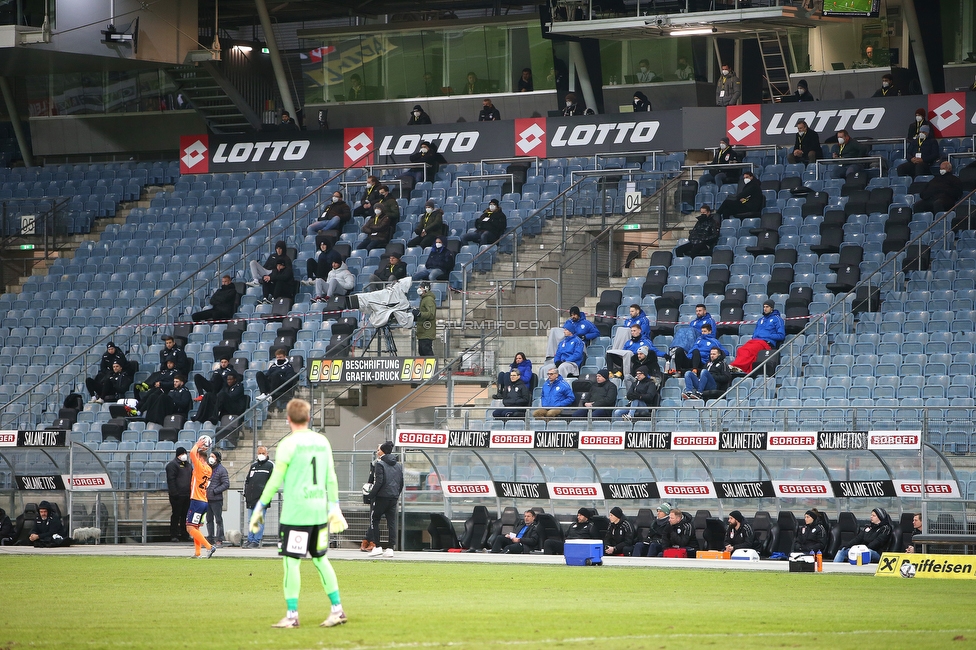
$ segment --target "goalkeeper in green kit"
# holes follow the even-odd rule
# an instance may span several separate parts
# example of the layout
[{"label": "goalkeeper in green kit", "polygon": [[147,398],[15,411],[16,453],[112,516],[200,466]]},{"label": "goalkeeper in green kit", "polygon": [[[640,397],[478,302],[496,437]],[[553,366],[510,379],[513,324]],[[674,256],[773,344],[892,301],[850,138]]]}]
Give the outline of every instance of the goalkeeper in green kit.
[{"label": "goalkeeper in green kit", "polygon": [[278,443],[274,469],[254,509],[250,522],[252,532],[263,522],[264,512],[283,483],[283,502],[279,526],[280,550],[284,565],[284,592],[287,609],[286,616],[271,627],[278,628],[299,628],[298,601],[301,586],[300,563],[306,554],[310,555],[331,603],[331,612],[320,626],[331,627],[346,623],[347,619],[341,604],[336,575],[327,557],[329,531],[340,533],[348,527],[339,507],[337,482],[331,445],[326,437],[309,429],[310,405],[306,400],[294,399],[287,404],[286,414],[291,433]]}]

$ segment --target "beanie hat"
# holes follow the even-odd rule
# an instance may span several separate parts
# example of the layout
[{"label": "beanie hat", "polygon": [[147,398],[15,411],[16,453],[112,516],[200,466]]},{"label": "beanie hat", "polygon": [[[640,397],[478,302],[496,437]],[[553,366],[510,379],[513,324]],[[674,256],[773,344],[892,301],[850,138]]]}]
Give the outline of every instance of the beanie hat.
[{"label": "beanie hat", "polygon": [[818,518],[818,514],[812,510],[807,510],[804,514],[810,516],[815,522]]},{"label": "beanie hat", "polygon": [[915,115],[920,115],[924,117],[926,114],[926,110],[923,108],[919,108],[915,111]]},{"label": "beanie hat", "polygon": [[211,452],[215,457],[218,464],[221,462],[222,458],[220,451],[215,449]]},{"label": "beanie hat", "polygon": [[578,306],[574,306],[570,308],[570,315],[578,315],[580,314],[580,310]]},{"label": "beanie hat", "polygon": [[624,514],[622,510],[619,506],[615,506],[610,510],[610,514],[620,519],[624,519]]},{"label": "beanie hat", "polygon": [[583,507],[578,510],[578,515],[582,515],[588,519],[591,515],[590,508]]},{"label": "beanie hat", "polygon": [[388,441],[383,443],[380,447],[381,451],[385,454],[389,454],[393,452],[394,445],[392,441]]},{"label": "beanie hat", "polygon": [[671,512],[672,506],[667,502],[662,502],[657,508],[657,510],[659,510],[665,513],[665,514],[669,514]]},{"label": "beanie hat", "polygon": [[767,299],[767,300],[763,302],[763,306],[768,306],[772,309],[775,308],[775,304],[773,300],[769,299]]},{"label": "beanie hat", "polygon": [[432,199],[430,199],[426,201],[425,205],[426,207],[435,208],[436,206],[436,202]]},{"label": "beanie hat", "polygon": [[489,205],[494,205],[498,206],[499,205],[499,201],[498,200],[493,198],[489,201]]},{"label": "beanie hat", "polygon": [[187,453],[187,450],[183,447],[181,446],[176,448],[175,453],[176,457]]},{"label": "beanie hat", "polygon": [[641,354],[648,355],[650,350],[648,346],[644,345],[643,345],[638,348],[638,354]]},{"label": "beanie hat", "polygon": [[415,111],[423,111],[422,107],[418,104],[419,105],[415,105],[412,110]]},{"label": "beanie hat", "polygon": [[922,125],[920,129],[920,132],[925,133],[929,133],[930,131],[930,127],[927,125]]},{"label": "beanie hat", "polygon": [[609,371],[605,368],[598,371],[597,374],[598,375],[605,377],[603,378],[609,380],[610,376]]},{"label": "beanie hat", "polygon": [[642,365],[637,368],[635,372],[644,374],[645,376],[649,376],[649,370],[647,366]]},{"label": "beanie hat", "polygon": [[741,511],[734,510],[729,513],[729,517],[733,518],[741,524],[745,521]]},{"label": "beanie hat", "polygon": [[114,342],[111,341],[107,343],[106,347],[109,348],[109,347],[113,348],[117,347]]}]

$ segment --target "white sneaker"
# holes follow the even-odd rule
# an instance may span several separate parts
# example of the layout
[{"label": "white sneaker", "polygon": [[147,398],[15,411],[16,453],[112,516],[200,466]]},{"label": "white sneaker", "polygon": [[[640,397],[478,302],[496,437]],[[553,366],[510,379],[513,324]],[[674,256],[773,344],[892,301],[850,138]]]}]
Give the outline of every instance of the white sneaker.
[{"label": "white sneaker", "polygon": [[259,400],[263,401],[271,399],[269,395],[265,393],[262,393],[258,395],[256,399]]},{"label": "white sneaker", "polygon": [[308,278],[301,280],[301,284],[308,286],[313,286],[314,284],[314,280],[309,278]]},{"label": "white sneaker", "polygon": [[260,286],[258,281],[252,280],[246,282],[246,286],[251,287],[255,287]]},{"label": "white sneaker", "polygon": [[382,556],[382,557],[387,558],[389,559],[394,558],[394,551],[392,548],[388,548],[383,551]]},{"label": "white sneaker", "polygon": [[381,557],[384,553],[384,548],[377,546],[371,551],[367,555],[367,557]]},{"label": "white sneaker", "polygon": [[343,610],[331,612],[328,618],[320,624],[320,627],[331,627],[347,623],[347,618]]}]

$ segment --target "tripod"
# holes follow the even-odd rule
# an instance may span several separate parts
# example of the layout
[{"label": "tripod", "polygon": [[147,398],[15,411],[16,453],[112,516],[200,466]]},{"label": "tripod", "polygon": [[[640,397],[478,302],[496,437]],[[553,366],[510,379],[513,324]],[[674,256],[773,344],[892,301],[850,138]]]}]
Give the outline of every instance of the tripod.
[{"label": "tripod", "polygon": [[391,327],[388,324],[374,329],[372,336],[368,342],[364,347],[364,351],[368,351],[371,344],[376,340],[377,342],[377,354],[381,356],[384,339],[385,340],[388,352],[393,356],[397,356],[397,349]]}]

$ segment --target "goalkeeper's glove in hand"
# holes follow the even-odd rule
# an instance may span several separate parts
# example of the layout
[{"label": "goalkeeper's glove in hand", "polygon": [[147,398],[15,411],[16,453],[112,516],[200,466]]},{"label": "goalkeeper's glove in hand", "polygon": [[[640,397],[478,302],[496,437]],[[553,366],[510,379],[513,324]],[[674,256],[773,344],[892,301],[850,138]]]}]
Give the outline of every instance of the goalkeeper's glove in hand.
[{"label": "goalkeeper's glove in hand", "polygon": [[249,524],[250,533],[256,534],[260,531],[260,527],[264,524],[264,518],[265,506],[259,502],[254,507]]},{"label": "goalkeeper's glove in hand", "polygon": [[335,533],[341,533],[347,529],[348,525],[337,504],[330,509],[328,517],[328,521],[330,532]]}]

